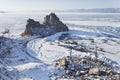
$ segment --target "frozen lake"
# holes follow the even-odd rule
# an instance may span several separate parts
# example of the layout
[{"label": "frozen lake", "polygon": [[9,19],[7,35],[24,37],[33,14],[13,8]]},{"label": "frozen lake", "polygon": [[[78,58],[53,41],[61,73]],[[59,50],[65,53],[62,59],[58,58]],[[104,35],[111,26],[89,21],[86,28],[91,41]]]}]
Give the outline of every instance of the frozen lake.
[{"label": "frozen lake", "polygon": [[[68,12],[70,13],[66,12],[56,12],[57,16],[65,23],[70,24],[83,25],[98,26],[107,26],[116,27],[120,27],[120,14],[118,13],[76,13]],[[10,29],[13,35],[14,34],[19,34],[24,31],[25,26],[26,22],[27,19],[31,18],[35,20],[40,21],[41,24],[43,20],[45,15],[50,14],[47,12],[10,12],[8,13],[0,13],[0,32],[4,31],[6,29]]]}]

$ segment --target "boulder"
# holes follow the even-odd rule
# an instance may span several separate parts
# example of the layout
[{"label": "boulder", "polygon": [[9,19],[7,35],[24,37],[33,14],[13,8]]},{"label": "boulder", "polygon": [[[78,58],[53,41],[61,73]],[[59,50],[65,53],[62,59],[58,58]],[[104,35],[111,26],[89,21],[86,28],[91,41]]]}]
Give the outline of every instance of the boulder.
[{"label": "boulder", "polygon": [[109,70],[107,71],[107,75],[108,75],[112,76],[113,74],[113,70]]},{"label": "boulder", "polygon": [[80,76],[81,75],[80,71],[77,71],[76,74],[76,76]]},{"label": "boulder", "polygon": [[100,72],[99,68],[90,68],[88,73],[90,74],[88,75],[99,75],[100,73]]},{"label": "boulder", "polygon": [[69,74],[70,76],[71,72],[70,70],[66,70],[65,72],[68,76]]},{"label": "boulder", "polygon": [[28,19],[27,22],[25,30],[21,35],[24,36],[41,35],[41,37],[45,37],[56,33],[58,32],[62,32],[67,31],[69,30],[67,26],[61,22],[57,16],[56,17],[55,13],[51,13],[50,15],[45,16],[43,24],[41,24],[37,21],[35,21],[32,19]]},{"label": "boulder", "polygon": [[60,66],[66,67],[67,66],[67,62],[66,57],[63,57],[60,62]]}]

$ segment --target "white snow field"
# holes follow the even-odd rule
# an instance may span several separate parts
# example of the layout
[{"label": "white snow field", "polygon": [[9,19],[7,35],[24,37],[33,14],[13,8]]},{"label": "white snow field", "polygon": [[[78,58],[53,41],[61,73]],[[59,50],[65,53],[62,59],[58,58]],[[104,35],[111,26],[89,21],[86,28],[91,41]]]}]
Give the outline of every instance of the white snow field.
[{"label": "white snow field", "polygon": [[[0,32],[4,31],[4,29],[10,29],[11,33],[12,36],[5,35],[3,35],[12,39],[7,42],[12,48],[11,53],[8,58],[5,59],[6,69],[7,67],[8,71],[12,71],[16,70],[19,71],[15,73],[15,75],[19,75],[19,77],[12,79],[7,79],[10,80],[56,80],[54,74],[57,74],[58,79],[60,75],[64,74],[64,71],[57,68],[53,66],[54,62],[55,61],[65,56],[69,56],[70,50],[66,48],[59,45],[67,45],[63,43],[65,42],[63,41],[59,41],[59,37],[64,33],[68,33],[71,37],[72,39],[76,41],[80,44],[85,44],[88,48],[97,46],[104,49],[104,53],[99,51],[99,57],[106,57],[110,59],[113,66],[114,67],[120,68],[120,14],[116,13],[63,13],[56,13],[61,20],[69,26],[70,31],[66,32],[62,32],[43,38],[39,38],[39,36],[35,36],[26,38],[23,38],[19,36],[18,35],[24,31],[25,27],[26,21],[28,18],[32,18],[36,20],[41,21],[42,17],[47,14],[50,14],[48,13],[32,13],[10,12],[12,13],[8,13],[0,14]],[[95,54],[90,53],[82,52],[74,50],[72,55],[79,55],[83,56],[88,55],[92,57]],[[91,39],[93,39],[95,43],[93,44],[91,43]]]}]

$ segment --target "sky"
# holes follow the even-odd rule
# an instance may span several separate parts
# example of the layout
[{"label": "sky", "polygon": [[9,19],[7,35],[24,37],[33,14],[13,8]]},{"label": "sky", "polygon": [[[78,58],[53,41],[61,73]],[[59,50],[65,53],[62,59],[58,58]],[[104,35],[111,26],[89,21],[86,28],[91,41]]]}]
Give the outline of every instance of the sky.
[{"label": "sky", "polygon": [[17,11],[22,10],[57,10],[72,9],[81,9],[85,8],[83,9],[96,8],[120,8],[120,0],[0,0],[0,10],[16,11],[17,9]]}]

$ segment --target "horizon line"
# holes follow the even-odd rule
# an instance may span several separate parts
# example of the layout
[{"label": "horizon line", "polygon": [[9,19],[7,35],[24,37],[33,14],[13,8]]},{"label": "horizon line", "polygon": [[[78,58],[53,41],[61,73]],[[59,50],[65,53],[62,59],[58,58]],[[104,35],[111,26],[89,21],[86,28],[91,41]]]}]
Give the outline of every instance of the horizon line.
[{"label": "horizon line", "polygon": [[11,11],[9,12],[14,11],[48,11],[52,10],[55,11],[59,11],[72,10],[80,10],[84,9],[82,10],[87,9],[85,10],[90,9],[120,9],[120,7],[114,8],[115,7],[111,8],[113,7],[110,7],[106,8],[76,8],[64,9],[38,9],[28,10],[30,9],[22,10],[0,10],[0,12],[6,12]]}]

